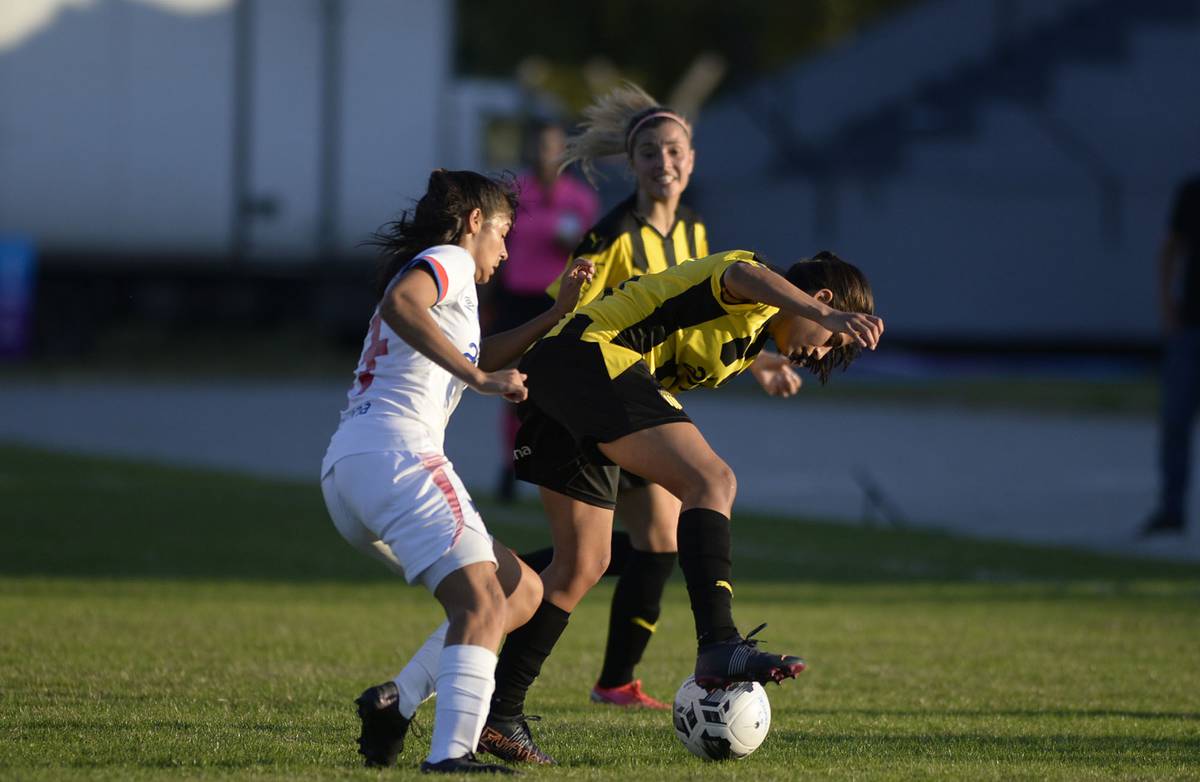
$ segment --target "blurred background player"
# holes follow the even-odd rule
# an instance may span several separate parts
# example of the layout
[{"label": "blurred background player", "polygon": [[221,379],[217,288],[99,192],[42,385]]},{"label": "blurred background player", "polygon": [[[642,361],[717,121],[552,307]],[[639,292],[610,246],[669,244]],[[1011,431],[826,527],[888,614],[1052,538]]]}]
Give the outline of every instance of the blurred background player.
[{"label": "blurred background player", "polygon": [[[498,273],[492,292],[496,331],[513,328],[543,313],[552,304],[545,291],[561,275],[571,251],[597,216],[599,203],[595,192],[569,173],[558,173],[567,138],[563,127],[555,122],[537,119],[526,128],[523,147],[526,169],[517,176],[516,184],[520,199],[518,218],[508,239],[509,258]],[[496,494],[504,502],[515,498],[515,481],[512,468],[512,444],[517,426],[514,407],[504,405],[501,420],[502,464]]]},{"label": "blurred background player", "polygon": [[631,280],[562,321],[522,357],[519,368],[526,373],[530,397],[519,409],[517,477],[538,485],[554,543],[553,561],[542,573],[544,599],[529,622],[509,635],[497,665],[496,690],[480,746],[507,760],[542,763],[554,762],[534,741],[523,712],[526,693],[567,625],[571,611],[605,572],[620,470],[628,469],[678,499],[677,534],[680,558],[695,621],[698,650],[694,674],[699,685],[712,688],[736,681],[780,681],[804,669],[800,658],[757,651],[756,642],[739,634],[732,616],[731,512],[737,484],[732,470],[710,447],[673,395],[697,387],[715,388],[750,367],[769,336],[788,359],[826,379],[834,367],[847,367],[862,347],[875,348],[883,330],[867,280],[855,267],[828,253],[794,264],[784,277],[768,269],[751,252],[731,250]]},{"label": "blurred background player", "polygon": [[[443,449],[445,427],[466,388],[520,402],[526,395],[522,373],[506,367],[571,308],[581,280],[566,281],[561,303],[516,329],[481,340],[476,283],[486,283],[506,256],[505,237],[513,223],[517,199],[504,184],[472,172],[436,170],[431,174],[425,196],[375,238],[384,253],[376,288],[380,300],[372,317],[346,407],[323,460],[321,485],[328,511],[338,531],[351,545],[385,562],[410,583],[421,582],[442,605],[449,620],[418,653],[417,668],[436,674],[438,698],[430,752],[421,770],[433,772],[509,771],[478,762],[473,756],[494,684],[495,654],[503,633],[527,620],[541,597],[540,579],[511,552],[493,541]],[[357,700],[362,725],[359,748],[368,765],[391,765],[400,750],[411,716],[423,695],[404,701],[412,690],[404,679],[416,671],[411,664],[397,679],[368,689]]]},{"label": "blurred background player", "polygon": [[[593,226],[572,256],[594,262],[595,274],[580,293],[580,307],[629,279],[660,271],[709,254],[706,226],[699,216],[681,202],[696,164],[691,124],[682,114],[660,104],[639,86],[628,83],[599,98],[585,110],[581,132],[568,139],[562,166],[578,164],[588,180],[594,182],[599,160],[623,155],[635,180],[636,190]],[[622,470],[617,514],[629,534],[613,533],[609,571],[620,575],[613,597],[603,664],[590,696],[594,702],[621,706],[666,709],[670,706],[646,693],[634,673],[656,628],[661,611],[661,598],[676,558],[675,530],[680,501],[664,489]],[[763,353],[751,369],[762,386],[773,395],[790,396],[800,390],[800,378],[777,354]],[[551,562],[552,548],[521,555],[538,572]],[[557,281],[547,291],[553,296],[558,295]]]},{"label": "blurred background player", "polygon": [[1143,527],[1142,534],[1181,533],[1185,530],[1185,502],[1190,474],[1192,429],[1200,393],[1200,175],[1183,182],[1176,193],[1167,234],[1160,250],[1158,289],[1165,336],[1160,421],[1160,494],[1158,507]]}]

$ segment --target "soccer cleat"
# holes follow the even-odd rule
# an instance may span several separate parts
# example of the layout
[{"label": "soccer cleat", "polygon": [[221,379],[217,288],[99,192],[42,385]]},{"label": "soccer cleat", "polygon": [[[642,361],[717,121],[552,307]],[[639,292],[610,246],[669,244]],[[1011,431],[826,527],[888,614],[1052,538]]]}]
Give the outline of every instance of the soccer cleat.
[{"label": "soccer cleat", "polygon": [[630,708],[643,708],[657,710],[669,710],[671,706],[650,696],[643,691],[641,680],[635,680],[621,686],[609,688],[602,688],[597,684],[591,691],[590,696],[591,702]]},{"label": "soccer cleat", "polygon": [[504,761],[541,764],[555,764],[555,760],[540,749],[534,741],[527,720],[538,721],[541,717],[521,715],[511,719],[501,719],[489,715],[481,734],[478,749],[488,752]]},{"label": "soccer cleat", "polygon": [[793,678],[805,669],[805,662],[799,657],[762,652],[757,650],[758,640],[750,639],[767,625],[762,623],[744,638],[737,636],[729,640],[705,645],[700,648],[697,659],[694,677],[696,684],[705,689],[720,688],[736,682],[752,681],[762,684],[769,682],[779,683],[786,678]]},{"label": "soccer cleat", "polygon": [[423,773],[468,773],[517,774],[521,773],[500,765],[483,763],[477,759],[473,753],[468,753],[462,757],[445,759],[436,763],[422,762],[420,768]]},{"label": "soccer cleat", "polygon": [[392,766],[403,749],[404,739],[412,719],[403,717],[399,710],[397,685],[389,681],[365,690],[356,700],[358,715],[362,721],[361,733],[358,739],[359,754],[363,756],[367,767],[383,767]]}]

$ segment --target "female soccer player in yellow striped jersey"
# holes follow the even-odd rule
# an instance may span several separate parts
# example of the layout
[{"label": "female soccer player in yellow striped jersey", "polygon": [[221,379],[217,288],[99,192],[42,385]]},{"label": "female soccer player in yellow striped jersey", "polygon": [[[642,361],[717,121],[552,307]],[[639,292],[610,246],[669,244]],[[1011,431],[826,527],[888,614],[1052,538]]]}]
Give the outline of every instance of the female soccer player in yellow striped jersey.
[{"label": "female soccer player in yellow striped jersey", "polygon": [[[579,163],[586,177],[594,183],[596,159],[624,154],[636,181],[636,191],[606,214],[585,236],[572,257],[593,262],[596,273],[580,292],[580,307],[631,278],[658,272],[709,254],[706,226],[697,214],[680,202],[695,165],[691,125],[684,116],[659,104],[637,85],[627,84],[602,97],[586,110],[582,131],[568,139],[564,165]],[[621,473],[618,515],[630,538],[614,535],[612,569],[620,573],[612,601],[608,636],[601,671],[591,693],[592,701],[620,706],[666,709],[670,706],[646,694],[634,672],[656,628],[663,591],[676,559],[675,527],[679,512],[678,500],[660,486],[651,485],[634,474]],[[800,377],[778,355],[763,351],[752,367],[753,375],[770,395],[791,396],[800,389]],[[551,562],[551,551],[546,549],[524,556],[538,571]],[[557,280],[546,291],[557,299]]]},{"label": "female soccer player in yellow striped jersey", "polygon": [[884,331],[867,280],[858,269],[827,252],[796,263],[782,275],[766,267],[753,253],[735,249],[630,280],[561,321],[523,356],[518,368],[527,375],[528,398],[518,411],[523,423],[517,437],[517,477],[539,485],[554,544],[554,560],[542,573],[544,600],[528,623],[510,634],[497,665],[495,694],[480,746],[508,760],[552,762],[535,744],[523,715],[525,694],[567,624],[570,612],[602,574],[607,560],[619,468],[638,474],[678,498],[677,548],[696,625],[698,651],[694,675],[700,686],[715,687],[738,681],[777,681],[797,675],[805,666],[798,656],[765,653],[733,623],[730,517],[737,485],[733,472],[708,444],[674,396],[695,387],[718,387],[750,366],[770,336],[782,356],[826,379],[833,368],[847,366],[863,347],[874,349]]}]

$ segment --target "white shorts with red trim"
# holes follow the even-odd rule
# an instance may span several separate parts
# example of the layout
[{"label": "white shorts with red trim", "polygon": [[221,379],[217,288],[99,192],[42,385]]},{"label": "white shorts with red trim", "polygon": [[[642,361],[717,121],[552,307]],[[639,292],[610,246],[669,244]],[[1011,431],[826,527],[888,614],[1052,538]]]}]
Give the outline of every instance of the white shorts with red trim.
[{"label": "white shorts with red trim", "polygon": [[370,555],[383,558],[411,584],[420,581],[432,592],[447,574],[478,561],[496,563],[491,537],[450,461],[441,453],[418,454],[396,451],[353,454],[339,459],[322,479],[322,489],[328,511],[338,531],[351,544]]}]

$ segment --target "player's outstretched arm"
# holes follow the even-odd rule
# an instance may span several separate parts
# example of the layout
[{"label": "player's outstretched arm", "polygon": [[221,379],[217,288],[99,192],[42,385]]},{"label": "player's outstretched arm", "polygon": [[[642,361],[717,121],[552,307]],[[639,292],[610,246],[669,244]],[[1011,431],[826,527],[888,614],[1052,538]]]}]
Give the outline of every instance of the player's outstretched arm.
[{"label": "player's outstretched arm", "polygon": [[724,272],[722,284],[726,291],[738,300],[760,302],[816,322],[835,333],[848,335],[855,344],[872,349],[876,348],[883,331],[883,320],[877,316],[860,313],[847,313],[833,308],[792,285],[786,279],[765,267],[740,262],[731,265]]},{"label": "player's outstretched arm", "polygon": [[543,336],[564,316],[574,310],[582,285],[592,278],[595,266],[588,260],[578,260],[565,270],[560,279],[559,296],[547,311],[527,322],[510,330],[491,335],[483,339],[480,353],[479,366],[486,371],[493,371],[512,365],[535,341]]},{"label": "player's outstretched arm", "polygon": [[438,290],[433,278],[427,274],[414,271],[403,275],[385,294],[380,304],[380,316],[399,337],[418,351],[479,393],[501,395],[512,401],[522,401],[525,397],[524,376],[514,370],[490,373],[475,366],[451,343],[428,312],[437,302]]}]

